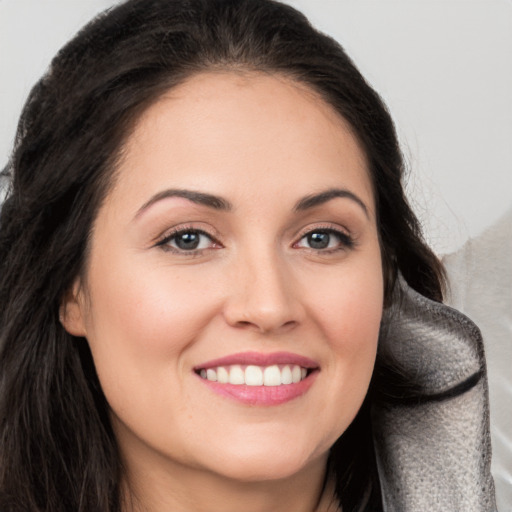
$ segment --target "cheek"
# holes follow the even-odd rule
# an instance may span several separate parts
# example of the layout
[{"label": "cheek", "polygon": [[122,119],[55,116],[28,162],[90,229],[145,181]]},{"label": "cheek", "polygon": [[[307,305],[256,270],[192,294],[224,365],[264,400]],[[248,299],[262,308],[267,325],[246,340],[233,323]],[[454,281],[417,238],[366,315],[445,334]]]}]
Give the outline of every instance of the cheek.
[{"label": "cheek", "polygon": [[[87,335],[102,384],[106,385],[111,380],[130,382],[148,375],[156,377],[159,373],[180,372],[183,365],[182,354],[195,339],[216,312],[218,301],[213,291],[206,293],[204,288],[197,286],[197,280],[183,272],[179,275],[158,269],[146,267],[144,271],[128,273],[123,270],[122,260],[118,260],[115,272],[106,272],[101,269],[92,272],[89,279],[91,292],[90,301],[92,308],[88,316]],[[129,265],[136,269],[138,265]],[[131,378],[126,377],[132,372]]]},{"label": "cheek", "polygon": [[126,331],[144,333],[138,340],[151,344],[159,339],[163,331],[167,332],[166,337],[177,337],[178,331],[186,332],[195,328],[197,324],[193,320],[198,318],[202,311],[210,307],[209,294],[197,287],[197,283],[187,277],[169,273],[169,277],[163,272],[157,270],[153,272],[146,269],[135,275],[114,275],[104,276],[100,274],[92,278],[96,284],[91,287],[96,292],[91,297],[91,302],[94,306],[93,318],[94,322],[93,329],[103,328],[121,332]]},{"label": "cheek", "polygon": [[204,287],[200,288],[194,276],[187,276],[187,272],[172,273],[161,267],[146,266],[143,272],[141,267],[130,262],[129,269],[139,268],[139,272],[126,272],[128,265],[123,269],[123,260],[118,258],[115,272],[109,272],[106,267],[93,269],[89,277],[89,282],[91,310],[88,315],[87,336],[101,385],[116,420],[116,425],[127,425],[130,431],[136,432],[151,443],[156,439],[166,439],[169,446],[174,445],[168,436],[180,428],[175,422],[176,417],[187,418],[192,415],[187,399],[190,390],[186,386],[187,372],[190,373],[190,350],[218,309],[218,299],[213,290],[206,293]]},{"label": "cheek", "polygon": [[365,294],[358,297],[354,293],[346,303],[339,302],[341,309],[336,316],[332,316],[326,328],[329,342],[333,356],[333,363],[336,377],[335,381],[338,385],[337,391],[351,395],[356,402],[361,402],[365,395],[373,372],[377,348],[382,310],[382,303],[375,300]]},{"label": "cheek", "polygon": [[324,293],[316,293],[313,299],[316,309],[315,321],[320,327],[329,349],[330,355],[325,374],[329,375],[328,394],[324,400],[324,407],[331,411],[332,438],[336,439],[348,426],[354,418],[366,395],[373,372],[378,342],[383,306],[383,280],[380,264],[367,264],[344,269],[343,273],[330,280],[322,287]]},{"label": "cheek", "polygon": [[328,277],[320,289],[321,293],[317,292],[312,300],[318,313],[318,319],[332,348],[336,351],[356,356],[358,352],[365,353],[367,349],[371,351],[375,349],[383,310],[383,279],[380,261],[376,258],[371,258],[366,265],[364,261],[357,261],[353,264],[339,270],[339,275]]}]

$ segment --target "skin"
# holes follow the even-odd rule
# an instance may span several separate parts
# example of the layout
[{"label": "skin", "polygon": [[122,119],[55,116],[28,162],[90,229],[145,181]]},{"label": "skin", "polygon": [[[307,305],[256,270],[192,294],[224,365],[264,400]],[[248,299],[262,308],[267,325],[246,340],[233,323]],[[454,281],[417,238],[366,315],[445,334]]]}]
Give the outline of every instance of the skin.
[{"label": "skin", "polygon": [[[318,507],[329,448],[353,420],[366,394],[374,365],[383,299],[382,267],[372,188],[363,151],[344,120],[308,88],[278,75],[227,73],[201,73],[164,95],[141,116],[124,149],[116,180],[95,221],[87,269],[63,307],[64,326],[72,334],[87,337],[104,393],[111,407],[111,415],[126,470],[124,481],[125,498],[138,511],[312,511]],[[320,365],[311,388],[300,397],[278,406],[253,406],[213,393],[192,369],[206,361],[245,351],[264,353],[285,351],[309,357]],[[180,197],[154,198],[168,189],[192,190],[221,197],[232,205],[230,210],[217,209]],[[297,211],[296,204],[305,197],[335,188],[351,192],[355,197],[334,197],[313,207]],[[199,250],[180,250],[172,229],[204,230]],[[330,234],[328,248],[313,249],[307,234],[322,229],[338,230],[342,235]]]}]

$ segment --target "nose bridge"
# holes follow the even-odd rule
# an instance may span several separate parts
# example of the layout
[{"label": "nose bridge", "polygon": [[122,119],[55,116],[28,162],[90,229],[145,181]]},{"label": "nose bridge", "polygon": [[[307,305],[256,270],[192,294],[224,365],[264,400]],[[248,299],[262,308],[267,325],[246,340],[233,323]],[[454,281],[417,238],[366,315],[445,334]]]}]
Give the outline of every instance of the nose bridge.
[{"label": "nose bridge", "polygon": [[245,251],[238,256],[236,264],[236,270],[233,275],[232,287],[226,309],[226,314],[228,322],[239,327],[249,327],[264,332],[274,331],[291,327],[299,321],[299,311],[292,273],[286,261],[276,248],[268,245],[259,244],[258,249]]}]

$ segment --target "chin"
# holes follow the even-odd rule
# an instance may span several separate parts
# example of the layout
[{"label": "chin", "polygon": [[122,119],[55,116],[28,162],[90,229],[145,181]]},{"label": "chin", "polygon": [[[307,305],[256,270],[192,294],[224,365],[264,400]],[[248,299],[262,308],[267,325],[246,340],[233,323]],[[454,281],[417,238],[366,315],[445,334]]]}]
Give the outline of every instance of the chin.
[{"label": "chin", "polygon": [[298,442],[290,443],[278,438],[269,443],[265,443],[263,439],[248,440],[241,446],[233,443],[228,450],[222,450],[222,456],[210,454],[210,461],[215,461],[213,470],[231,479],[244,482],[267,481],[286,479],[306,469],[312,464],[318,463],[319,459],[327,460],[328,450],[323,454],[318,455],[318,451],[313,449],[308,450],[304,443]]},{"label": "chin", "polygon": [[275,481],[284,480],[303,471],[309,464],[303,461],[299,463],[285,459],[278,460],[275,456],[264,460],[237,460],[227,464],[228,467],[223,468],[224,476],[230,479],[248,483],[253,482]]}]

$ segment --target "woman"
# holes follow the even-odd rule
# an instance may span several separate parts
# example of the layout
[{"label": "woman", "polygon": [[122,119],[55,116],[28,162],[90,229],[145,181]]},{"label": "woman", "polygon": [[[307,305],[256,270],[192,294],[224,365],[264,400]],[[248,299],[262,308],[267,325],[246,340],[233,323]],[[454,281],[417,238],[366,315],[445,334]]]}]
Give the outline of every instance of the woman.
[{"label": "woman", "polygon": [[[492,485],[488,471],[486,424],[481,418],[486,390],[478,336],[469,322],[433,301],[442,300],[443,272],[437,259],[422,240],[419,227],[400,186],[403,166],[393,126],[385,107],[336,42],[317,32],[291,7],[265,0],[130,0],[91,22],[56,56],[49,71],[32,91],[21,119],[13,156],[5,172],[13,181],[1,213],[0,252],[1,305],[1,509],[10,511],[275,510],[456,510],[493,510]],[[459,457],[429,461],[431,438],[447,453],[459,454],[479,442],[462,472]],[[461,446],[450,446],[454,435],[469,427]],[[451,429],[446,429],[446,411],[457,411]],[[425,469],[437,480],[425,484]],[[423,462],[408,460],[420,451]],[[454,347],[444,348],[451,335]]]}]

